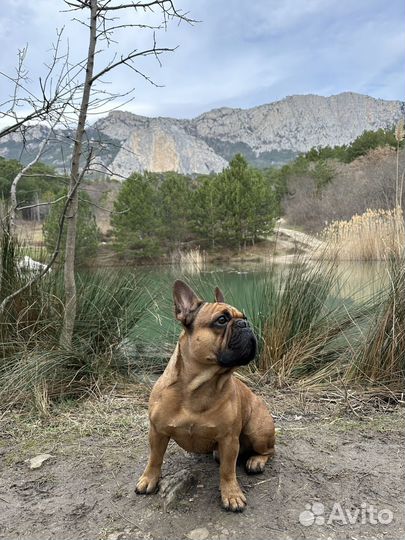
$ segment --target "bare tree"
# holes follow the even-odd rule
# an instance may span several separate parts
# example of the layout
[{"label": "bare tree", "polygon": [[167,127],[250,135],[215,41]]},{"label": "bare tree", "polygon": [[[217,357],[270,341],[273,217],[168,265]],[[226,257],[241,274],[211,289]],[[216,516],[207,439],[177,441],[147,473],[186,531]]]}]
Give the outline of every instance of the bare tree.
[{"label": "bare tree", "polygon": [[[63,326],[60,339],[61,345],[70,346],[72,339],[77,307],[75,272],[75,254],[78,208],[79,200],[77,186],[83,173],[80,168],[86,122],[92,97],[98,95],[95,85],[104,76],[121,66],[126,66],[153,84],[153,81],[135,65],[137,59],[152,56],[158,60],[161,53],[170,52],[175,48],[157,47],[154,31],[166,26],[169,20],[173,19],[179,21],[193,22],[187,15],[177,10],[172,0],[154,0],[124,3],[111,0],[64,0],[69,10],[74,12],[85,13],[85,20],[79,21],[86,27],[88,34],[88,50],[85,66],[85,74],[72,155],[70,175],[69,194],[70,200],[67,210],[67,232],[64,273],[65,297],[65,310]],[[99,52],[97,48],[98,42],[103,41],[109,46],[114,42],[114,31],[126,29],[137,30],[146,28],[153,31],[153,39],[152,44],[149,48],[141,50],[135,49],[123,54],[115,54],[112,59],[95,73],[94,67],[95,56]],[[142,12],[149,12],[161,16],[163,20],[155,24],[146,25],[141,22],[120,21],[120,16],[136,15]]]},{"label": "bare tree", "polygon": [[[58,235],[54,250],[47,264],[20,288],[14,291],[3,299],[0,304],[0,315],[1,317],[11,300],[28,289],[36,282],[43,278],[48,273],[58,257],[61,245],[65,219],[66,219],[67,209],[71,201],[79,186],[81,178],[80,178],[69,195],[66,199],[59,221]],[[2,268],[0,268],[0,289],[1,291],[2,273]]]},{"label": "bare tree", "polygon": [[[54,134],[54,129],[59,123],[66,124],[70,119],[65,115],[68,107],[72,110],[75,102],[75,92],[80,90],[81,82],[77,80],[83,68],[80,62],[74,65],[69,64],[69,49],[62,51],[63,29],[56,32],[56,41],[52,44],[50,58],[44,65],[44,74],[38,78],[35,84],[31,79],[25,65],[28,52],[28,46],[18,51],[17,65],[14,73],[10,74],[0,70],[0,80],[4,94],[8,94],[0,104],[0,120],[8,124],[0,130],[0,138],[5,138],[13,134],[18,134],[23,144],[23,150],[28,131],[35,128],[38,123],[50,125],[47,134],[42,140],[36,154],[30,161],[14,178],[10,190],[10,205],[6,204],[2,206],[0,218],[2,222],[2,229],[7,230],[7,234],[14,235],[17,210],[27,207],[19,207],[17,199],[17,188],[21,179],[28,176],[31,169],[42,157],[51,138]],[[4,311],[10,300],[25,290],[33,282],[44,276],[49,270],[56,259],[60,249],[60,240],[47,265],[26,286],[3,299],[0,308],[0,314]],[[65,217],[64,211],[60,219],[61,227],[60,236],[62,236]],[[0,260],[0,288],[2,283],[2,269]]]},{"label": "bare tree", "polygon": [[400,176],[399,164],[400,148],[401,144],[405,137],[404,121],[402,118],[398,123],[395,130],[396,148],[396,178],[395,191],[396,207],[402,207],[402,202],[404,179],[405,169]]},{"label": "bare tree", "polygon": [[[17,188],[21,179],[28,176],[28,174],[34,165],[40,160],[44,153],[47,145],[54,132],[55,127],[59,122],[65,109],[62,109],[57,116],[57,117],[53,124],[50,128],[47,135],[44,137],[34,158],[25,166],[21,170],[15,177],[12,182],[10,189],[10,203],[9,222],[10,234],[15,235],[15,222],[17,210],[21,210],[18,205],[17,196]],[[39,203],[35,205],[31,205],[31,207],[39,206]]]},{"label": "bare tree", "polygon": [[[65,299],[64,321],[60,339],[62,345],[67,346],[71,344],[76,312],[75,253],[79,197],[78,193],[80,184],[85,174],[91,170],[94,153],[91,142],[86,139],[86,124],[88,115],[108,104],[112,109],[112,101],[127,96],[130,92],[115,94],[96,84],[112,71],[124,65],[153,85],[158,85],[135,63],[139,59],[151,56],[160,63],[159,57],[164,53],[174,51],[175,47],[157,47],[155,32],[166,28],[169,21],[194,23],[186,14],[176,9],[173,0],[153,0],[123,3],[112,0],[64,0],[68,12],[78,16],[73,19],[84,25],[88,34],[88,49],[86,57],[73,65],[69,61],[69,50],[61,52],[63,30],[58,32],[51,60],[46,66],[46,75],[38,80],[39,94],[32,91],[25,65],[28,47],[19,51],[17,72],[13,76],[0,71],[0,76],[11,84],[12,90],[8,99],[0,104],[0,119],[8,119],[11,123],[0,131],[0,138],[18,132],[24,141],[26,133],[33,123],[46,121],[52,126],[48,135],[43,139],[35,156],[14,179],[11,191],[11,223],[14,230],[15,215],[18,209],[17,186],[21,178],[28,176],[31,168],[43,155],[55,127],[59,124],[70,129],[73,121],[76,125],[70,167],[68,192],[63,212],[61,216],[57,245],[46,267],[22,289],[5,298],[0,307],[0,312],[4,310],[8,302],[32,283],[47,273],[59,254],[64,223],[67,222],[64,271]],[[102,52],[100,42],[111,50],[116,31],[151,30],[151,44],[149,48],[131,50],[124,54],[118,52],[112,53],[111,59],[95,71],[95,57]],[[154,22],[147,24],[136,16],[146,14],[150,15]],[[126,17],[121,23],[120,17]]]},{"label": "bare tree", "polygon": [[405,150],[399,147],[395,150],[387,147],[377,148],[370,151],[365,155],[348,164],[335,163],[335,177],[320,192],[314,179],[308,175],[298,175],[288,179],[289,190],[296,192],[294,197],[285,197],[283,205],[286,217],[289,223],[302,226],[312,232],[319,232],[327,225],[334,221],[341,220],[350,220],[353,215],[365,213],[367,209],[380,210],[391,210],[397,207],[404,207],[405,194],[402,189],[403,167],[405,160]]},{"label": "bare tree", "polygon": [[35,83],[31,79],[28,71],[25,66],[28,53],[28,45],[18,51],[17,66],[14,73],[7,73],[0,70],[0,80],[5,93],[9,94],[0,104],[0,120],[7,125],[0,130],[0,139],[17,131],[24,140],[25,130],[30,128],[35,123],[45,121],[53,125],[56,119],[61,122],[68,103],[72,107],[75,90],[79,90],[81,85],[79,78],[83,70],[83,61],[71,65],[69,59],[69,48],[63,46],[63,29],[56,31],[56,41],[52,44],[50,58],[44,64],[44,72]]},{"label": "bare tree", "polygon": [[[24,178],[28,177],[32,167],[43,157],[49,142],[57,140],[55,128],[60,125],[68,125],[74,114],[76,98],[76,92],[80,92],[82,83],[79,79],[80,74],[83,70],[83,61],[71,65],[69,59],[69,48],[62,45],[63,29],[56,32],[56,41],[52,44],[50,59],[44,65],[44,72],[35,83],[30,79],[28,71],[25,67],[28,51],[28,46],[18,51],[17,65],[14,74],[10,74],[0,71],[0,80],[3,80],[3,86],[9,94],[0,105],[0,120],[9,124],[0,130],[0,138],[5,138],[15,133],[22,141],[21,156],[24,152],[25,143],[30,131],[37,129],[38,123],[45,129],[46,134],[42,139],[35,155],[21,170],[13,179],[10,189],[10,207],[5,212],[5,217],[8,221],[8,228],[11,235],[15,235],[15,221],[17,212],[19,208],[17,198],[17,190],[19,182]],[[31,209],[36,205],[30,205]]]}]

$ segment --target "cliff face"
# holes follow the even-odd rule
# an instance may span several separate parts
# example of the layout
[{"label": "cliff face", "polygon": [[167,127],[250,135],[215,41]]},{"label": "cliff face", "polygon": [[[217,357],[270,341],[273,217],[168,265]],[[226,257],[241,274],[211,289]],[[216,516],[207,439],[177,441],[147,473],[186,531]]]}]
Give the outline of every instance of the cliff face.
[{"label": "cliff face", "polygon": [[280,101],[245,110],[235,109],[219,109],[203,114],[191,122],[197,135],[235,142],[244,142],[257,153],[268,152],[274,150],[306,151],[315,146],[334,146],[350,143],[365,130],[374,130],[395,123],[400,117],[404,104],[397,101],[378,100],[367,96],[351,93],[343,93],[335,96],[327,97],[312,95],[288,97]]},{"label": "cliff face", "polygon": [[175,171],[187,174],[197,173],[205,174],[222,170],[227,164],[226,160],[215,153],[213,149],[201,139],[187,132],[179,122],[166,119],[146,119],[144,123],[136,121],[137,125],[129,130],[127,124],[121,120],[118,124],[116,117],[111,126],[107,125],[108,133],[121,140],[121,147],[111,165],[111,169],[117,174],[126,177],[134,171],[140,171],[147,170],[152,172]]},{"label": "cliff face", "polygon": [[[404,102],[380,100],[354,93],[343,93],[335,96],[327,97],[312,95],[288,97],[280,101],[244,110],[240,109],[222,108],[207,112],[192,120],[183,120],[168,118],[149,118],[121,111],[113,111],[108,116],[97,121],[89,131],[89,135],[101,159],[113,176],[126,177],[134,171],[148,170],[158,172],[173,170],[186,174],[219,172],[236,152],[242,152],[254,165],[263,166],[285,163],[300,152],[304,152],[315,146],[332,146],[350,143],[365,130],[373,130],[392,126],[405,114]],[[0,139],[0,155],[7,157],[16,157],[21,148],[21,142],[16,135]],[[51,146],[43,161],[62,168],[57,150]],[[41,134],[37,128],[35,136],[28,138],[28,146],[32,156],[40,142]],[[69,131],[64,131],[59,133],[63,141],[65,162],[69,155]]]}]

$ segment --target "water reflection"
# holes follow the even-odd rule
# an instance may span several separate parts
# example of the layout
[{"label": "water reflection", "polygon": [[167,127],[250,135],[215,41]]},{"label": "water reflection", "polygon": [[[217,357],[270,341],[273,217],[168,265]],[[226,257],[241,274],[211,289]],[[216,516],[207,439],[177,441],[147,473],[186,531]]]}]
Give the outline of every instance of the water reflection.
[{"label": "water reflection", "polygon": [[[266,278],[270,275],[284,277],[293,263],[290,259],[287,264],[282,262],[269,265],[262,262],[247,262],[229,263],[218,265],[205,263],[201,265],[190,264],[182,265],[175,265],[145,268],[146,272],[151,272],[159,279],[169,278],[176,279],[183,278],[200,283],[206,281],[211,282],[213,277],[231,293],[234,287],[238,289],[254,278],[255,282],[261,277]],[[366,300],[388,285],[389,278],[388,265],[382,261],[374,262],[363,262],[341,261],[336,266],[337,281],[333,291],[335,295],[343,299],[350,299],[358,301]],[[311,266],[311,260],[307,263]]]}]

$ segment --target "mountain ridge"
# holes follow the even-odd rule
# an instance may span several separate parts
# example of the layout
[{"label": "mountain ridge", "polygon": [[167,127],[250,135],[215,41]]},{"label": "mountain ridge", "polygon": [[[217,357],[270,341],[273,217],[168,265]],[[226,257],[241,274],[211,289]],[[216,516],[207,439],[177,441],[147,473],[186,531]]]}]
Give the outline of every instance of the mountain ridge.
[{"label": "mountain ridge", "polygon": [[[397,100],[385,100],[351,92],[344,92],[329,97],[312,94],[287,96],[280,100],[245,109],[241,108],[221,107],[210,110],[190,119],[182,119],[163,116],[149,117],[119,110],[112,111],[106,116],[97,120],[89,130],[91,140],[97,144],[101,163],[106,168],[106,174],[118,178],[124,178],[134,171],[149,170],[153,172],[172,170],[186,174],[204,174],[221,171],[236,152],[244,154],[251,163],[257,166],[280,165],[315,146],[335,146],[350,143],[364,131],[391,127],[405,114],[405,103]],[[14,145],[14,154],[19,147],[17,135],[0,140],[0,155],[13,158],[12,142]],[[61,169],[61,163],[54,151],[50,151],[51,158],[45,161]],[[69,143],[65,143],[64,151],[65,163],[69,156]],[[35,150],[35,142],[28,140],[28,146],[32,154]],[[60,134],[67,139],[72,135],[66,130]]]}]

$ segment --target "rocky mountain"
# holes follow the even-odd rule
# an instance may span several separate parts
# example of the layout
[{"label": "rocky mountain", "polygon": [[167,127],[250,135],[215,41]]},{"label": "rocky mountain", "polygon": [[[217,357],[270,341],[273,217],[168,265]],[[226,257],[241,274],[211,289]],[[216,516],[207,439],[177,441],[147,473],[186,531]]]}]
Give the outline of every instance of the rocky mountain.
[{"label": "rocky mountain", "polygon": [[[146,170],[157,172],[173,170],[187,174],[201,174],[220,171],[236,152],[241,152],[252,163],[259,167],[283,164],[294,158],[298,153],[307,151],[314,146],[332,146],[350,143],[365,130],[392,127],[405,113],[405,103],[398,101],[388,101],[348,92],[328,97],[313,95],[290,96],[282,100],[248,109],[221,108],[210,111],[190,120],[169,118],[149,118],[122,111],[114,111],[104,118],[98,120],[88,132],[88,136],[99,157],[101,171],[104,167],[107,175],[119,178],[127,177],[131,172]],[[69,160],[72,134],[67,130],[59,132],[58,141],[51,144],[44,160],[60,169]],[[0,139],[0,155],[7,157],[20,157],[22,142],[16,134]],[[28,153],[21,158],[27,162],[41,140],[41,128],[37,127],[35,133],[26,135]]]},{"label": "rocky mountain", "polygon": [[147,118],[120,111],[116,111],[96,123],[95,128],[112,138],[120,141],[120,148],[113,161],[111,167],[115,174],[126,177],[134,171],[148,170],[153,172],[176,171],[191,174],[195,173],[206,174],[222,170],[227,165],[227,161],[219,155],[205,142],[203,138],[193,134],[185,126],[184,121],[167,118]]}]

